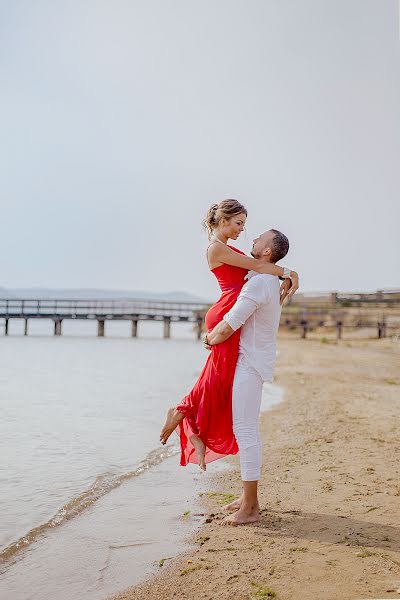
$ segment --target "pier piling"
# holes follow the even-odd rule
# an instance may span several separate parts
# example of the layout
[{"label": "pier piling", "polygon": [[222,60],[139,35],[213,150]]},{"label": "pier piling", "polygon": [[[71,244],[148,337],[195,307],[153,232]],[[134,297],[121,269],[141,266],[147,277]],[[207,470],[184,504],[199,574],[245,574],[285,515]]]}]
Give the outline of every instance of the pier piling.
[{"label": "pier piling", "polygon": [[301,339],[306,339],[306,337],[308,329],[308,323],[305,319],[301,320],[300,325],[302,329]]},{"label": "pier piling", "polygon": [[202,328],[203,320],[201,316],[200,316],[198,317],[197,318],[197,328],[196,326],[197,332],[197,339],[200,340],[202,336]]},{"label": "pier piling", "polygon": [[105,333],[105,320],[101,319],[98,319],[98,337],[104,337]]},{"label": "pier piling", "polygon": [[169,317],[165,317],[164,320],[164,338],[166,339],[170,338],[171,320]]},{"label": "pier piling", "polygon": [[138,320],[136,319],[132,319],[132,337],[137,337],[138,333]]}]

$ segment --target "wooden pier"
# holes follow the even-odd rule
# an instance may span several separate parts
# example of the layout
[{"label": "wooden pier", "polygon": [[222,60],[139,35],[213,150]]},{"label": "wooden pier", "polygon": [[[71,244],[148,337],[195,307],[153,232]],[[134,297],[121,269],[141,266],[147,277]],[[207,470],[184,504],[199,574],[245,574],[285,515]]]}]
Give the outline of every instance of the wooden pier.
[{"label": "wooden pier", "polygon": [[318,312],[314,311],[303,311],[295,315],[283,312],[280,326],[285,327],[290,330],[299,330],[301,338],[305,339],[308,333],[313,331],[328,332],[335,332],[336,339],[342,339],[345,330],[352,332],[363,329],[368,329],[376,333],[376,338],[383,338],[389,335],[400,336],[400,312],[396,315],[387,315],[383,313],[381,316],[375,316],[367,313],[354,316],[338,312],[322,315]]},{"label": "wooden pier", "polygon": [[388,335],[398,337],[400,333],[400,289],[392,290],[384,290],[371,293],[332,293],[304,295],[300,293],[295,295],[290,303],[283,307],[281,322],[281,326],[294,330],[299,330],[301,338],[306,338],[309,332],[334,332],[337,339],[342,339],[343,335],[348,332],[353,333],[359,329],[371,330],[371,334],[381,339]]},{"label": "wooden pier", "polygon": [[28,324],[30,319],[46,319],[54,322],[54,335],[58,336],[62,335],[62,324],[64,320],[97,320],[97,333],[99,337],[105,336],[106,321],[131,321],[131,337],[138,337],[138,325],[140,321],[160,321],[163,325],[163,332],[164,338],[171,338],[171,323],[176,322],[192,322],[198,339],[201,338],[203,327],[204,317],[209,305],[200,303],[126,299],[116,300],[98,300],[28,299],[0,299],[0,320],[4,320],[4,334],[9,335],[9,323],[11,319],[24,319],[24,334],[28,336]]},{"label": "wooden pier", "polygon": [[[54,299],[21,299],[8,298],[0,300],[0,327],[3,321],[5,335],[9,335],[9,323],[11,319],[22,319],[24,323],[24,334],[28,336],[28,324],[30,319],[46,319],[54,322],[54,335],[58,336],[62,335],[62,324],[65,319],[80,320],[97,320],[97,335],[102,338],[106,332],[106,321],[131,321],[131,337],[139,336],[139,321],[159,321],[162,325],[164,338],[170,338],[172,322],[192,322],[195,335],[200,339],[204,328],[204,317],[209,307],[206,303],[161,301],[157,300],[130,299],[108,300],[90,299],[86,300]],[[400,337],[400,289],[387,292],[379,292],[368,294],[347,294],[333,293],[307,297],[297,293],[291,302],[284,305],[281,320],[281,327],[299,331],[301,337],[305,339],[310,332],[317,331],[335,332],[337,339],[341,339],[345,333],[361,329],[370,329],[379,339],[390,335]]]}]

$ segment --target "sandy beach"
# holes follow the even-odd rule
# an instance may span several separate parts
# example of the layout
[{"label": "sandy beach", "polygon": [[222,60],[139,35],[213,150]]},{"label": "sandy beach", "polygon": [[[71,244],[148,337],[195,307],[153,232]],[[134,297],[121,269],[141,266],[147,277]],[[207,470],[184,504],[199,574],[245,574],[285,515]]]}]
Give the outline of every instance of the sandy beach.
[{"label": "sandy beach", "polygon": [[353,600],[365,598],[400,598],[400,481],[399,477],[400,437],[400,345],[398,341],[361,339],[355,341],[319,339],[300,340],[286,336],[280,337],[276,381],[285,391],[284,402],[262,415],[263,465],[260,493],[262,521],[252,526],[221,527],[221,505],[232,495],[240,495],[240,479],[237,456],[232,458],[232,471],[210,476],[201,499],[204,511],[204,522],[193,538],[191,549],[173,560],[160,556],[159,573],[142,584],[118,594],[113,600],[161,599],[261,599],[276,598],[280,600]]}]

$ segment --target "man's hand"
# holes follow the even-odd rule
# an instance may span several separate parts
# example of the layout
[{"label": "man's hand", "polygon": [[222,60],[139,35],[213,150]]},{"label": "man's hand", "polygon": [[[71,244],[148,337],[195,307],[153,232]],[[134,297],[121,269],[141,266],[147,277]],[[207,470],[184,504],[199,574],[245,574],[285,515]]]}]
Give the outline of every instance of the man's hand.
[{"label": "man's hand", "polygon": [[203,340],[204,346],[206,350],[211,351],[212,347],[210,344],[209,346],[208,339],[207,335],[206,335]]},{"label": "man's hand", "polygon": [[211,350],[212,347],[225,341],[235,332],[226,321],[221,320],[211,331],[207,333],[204,339],[204,345],[207,350]]},{"label": "man's hand", "polygon": [[299,286],[299,282],[298,275],[295,271],[291,271],[291,278],[286,278],[282,283],[280,287],[280,304],[282,305],[286,298],[291,298],[296,291],[298,290]]}]

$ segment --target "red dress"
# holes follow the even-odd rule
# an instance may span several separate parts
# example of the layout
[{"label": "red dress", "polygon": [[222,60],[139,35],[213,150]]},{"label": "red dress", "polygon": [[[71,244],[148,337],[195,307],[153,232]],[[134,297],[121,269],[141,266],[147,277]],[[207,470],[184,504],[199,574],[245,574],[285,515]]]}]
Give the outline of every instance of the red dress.
[{"label": "red dress", "polygon": [[[208,463],[229,454],[237,454],[238,448],[232,425],[232,386],[238,356],[240,333],[238,329],[229,339],[220,344],[213,346],[198,380],[191,391],[176,408],[186,416],[176,430],[180,436],[181,452],[181,465],[198,462],[194,448],[189,439],[194,432],[206,445],[205,463]],[[205,318],[207,331],[211,331],[222,319],[235,303],[240,292],[245,282],[244,278],[248,271],[239,267],[223,264],[211,270],[218,280],[222,293],[220,298],[208,311]],[[242,255],[243,253],[235,248],[228,246]]]}]

